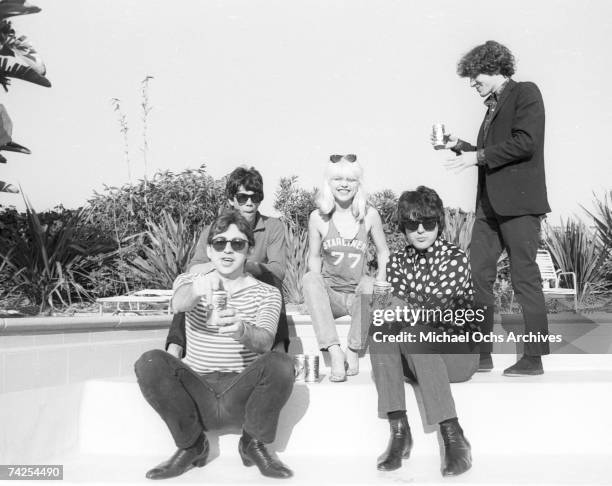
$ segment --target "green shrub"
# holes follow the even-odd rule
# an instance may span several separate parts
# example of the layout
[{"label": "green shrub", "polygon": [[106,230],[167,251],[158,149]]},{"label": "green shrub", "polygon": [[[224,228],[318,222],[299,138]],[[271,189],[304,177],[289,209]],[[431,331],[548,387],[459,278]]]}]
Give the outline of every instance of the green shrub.
[{"label": "green shrub", "polygon": [[212,221],[216,216],[220,207],[226,203],[225,194],[225,179],[215,180],[206,173],[206,169],[203,164],[199,169],[189,169],[177,174],[169,171],[159,172],[148,181],[140,180],[134,185],[126,184],[121,187],[105,187],[103,193],[95,193],[88,203],[90,208],[88,224],[97,230],[113,236],[116,241],[120,241],[127,237],[147,231],[149,221],[159,225],[163,223],[162,211],[166,212],[174,219],[182,218],[187,229],[191,231],[197,231]]},{"label": "green shrub", "polygon": [[298,176],[292,176],[290,177],[283,177],[280,179],[279,186],[275,193],[273,207],[280,213],[282,221],[295,231],[303,230],[308,228],[308,222],[310,214],[316,209],[316,188],[310,191],[297,187]]},{"label": "green shrub", "polygon": [[62,212],[56,219],[57,213],[46,216],[53,220],[53,224],[45,224],[26,199],[26,217],[27,227],[21,229],[22,217],[12,214],[17,227],[11,234],[10,238],[4,239],[0,245],[0,265],[3,275],[4,293],[15,295],[19,294],[27,297],[30,302],[39,306],[40,312],[52,309],[58,305],[70,305],[73,299],[91,299],[95,291],[91,284],[90,273],[104,264],[113,257],[113,248],[102,242],[77,238],[77,229],[87,213],[83,210]]},{"label": "green shrub", "polygon": [[601,290],[605,282],[603,277],[604,271],[603,263],[606,257],[605,248],[590,229],[583,223],[569,219],[565,223],[561,220],[561,225],[556,228],[545,223],[544,227],[545,243],[557,267],[565,272],[575,272],[577,281],[578,297],[581,302],[588,297],[589,292]]},{"label": "green shrub", "polygon": [[287,260],[285,276],[283,283],[283,292],[287,303],[300,304],[304,302],[302,283],[302,278],[307,271],[308,249],[309,251],[308,238],[308,230],[301,228],[295,228],[287,224],[285,226],[285,234],[287,245]]},{"label": "green shrub", "polygon": [[161,212],[162,223],[158,224],[152,221],[148,221],[148,230],[133,237],[132,249],[135,255],[124,262],[122,269],[143,286],[150,288],[171,289],[174,281],[178,275],[184,272],[195,251],[200,232],[195,232],[187,227],[181,215],[176,222],[165,210]]}]

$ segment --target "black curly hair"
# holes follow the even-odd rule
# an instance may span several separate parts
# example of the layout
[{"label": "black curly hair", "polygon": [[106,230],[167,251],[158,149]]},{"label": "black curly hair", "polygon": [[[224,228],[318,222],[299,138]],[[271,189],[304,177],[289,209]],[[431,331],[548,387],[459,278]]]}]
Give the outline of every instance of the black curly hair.
[{"label": "black curly hair", "polygon": [[457,68],[457,74],[461,77],[475,78],[480,74],[485,74],[490,75],[499,74],[509,77],[515,73],[515,61],[514,57],[509,49],[503,45],[495,41],[490,40],[483,44],[475,47],[462,57],[458,63]]},{"label": "black curly hair", "polygon": [[257,171],[254,167],[240,166],[233,170],[228,177],[226,185],[226,197],[231,201],[239,190],[240,186],[244,186],[245,190],[260,194],[263,199],[264,194],[263,189],[263,179],[259,171]]},{"label": "black curly hair", "polygon": [[438,221],[438,230],[440,235],[445,227],[445,216],[443,203],[436,191],[425,186],[418,186],[415,191],[406,191],[402,193],[399,199],[396,214],[398,229],[405,234],[405,220],[421,220],[425,218],[436,218]]}]

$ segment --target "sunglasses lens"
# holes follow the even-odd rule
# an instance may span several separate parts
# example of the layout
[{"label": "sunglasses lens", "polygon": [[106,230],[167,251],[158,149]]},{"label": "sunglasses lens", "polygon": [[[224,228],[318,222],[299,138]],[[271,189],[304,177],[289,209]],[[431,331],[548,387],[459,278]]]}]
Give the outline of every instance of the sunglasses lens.
[{"label": "sunglasses lens", "polygon": [[242,239],[234,239],[232,240],[231,241],[231,246],[234,251],[240,251],[244,249],[246,245],[247,241]]},{"label": "sunglasses lens", "polygon": [[222,239],[212,240],[212,246],[215,251],[220,252],[224,251],[227,245],[228,240]]},{"label": "sunglasses lens", "polygon": [[406,220],[404,223],[405,228],[409,231],[413,232],[418,230],[419,227],[422,223],[424,231],[432,231],[437,227],[438,222],[436,218],[430,218],[422,220]]},{"label": "sunglasses lens", "polygon": [[261,202],[263,198],[262,194],[256,193],[255,193],[251,195],[243,193],[238,193],[234,196],[239,205],[245,205],[250,198],[253,204],[257,204]]},{"label": "sunglasses lens", "polygon": [[222,252],[225,251],[228,241],[233,251],[242,251],[246,247],[247,241],[242,239],[235,239],[231,240],[221,239],[213,240],[212,245],[213,249],[218,252]]},{"label": "sunglasses lens", "polygon": [[358,157],[354,154],[349,154],[345,155],[335,154],[330,156],[330,161],[333,163],[337,163],[344,159],[351,163],[355,162],[357,158]]},{"label": "sunglasses lens", "polygon": [[423,228],[427,231],[432,231],[436,228],[437,224],[437,220],[435,219],[428,219],[430,220],[425,220],[421,223],[423,224]]},{"label": "sunglasses lens", "polygon": [[417,230],[420,223],[420,221],[412,220],[407,220],[404,225],[407,230],[412,232]]}]

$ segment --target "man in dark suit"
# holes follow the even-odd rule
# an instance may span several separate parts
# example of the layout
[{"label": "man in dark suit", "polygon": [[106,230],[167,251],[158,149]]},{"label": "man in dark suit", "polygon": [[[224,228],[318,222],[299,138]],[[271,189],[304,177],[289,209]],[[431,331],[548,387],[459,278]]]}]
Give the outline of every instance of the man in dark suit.
[{"label": "man in dark suit", "polygon": [[[476,303],[486,309],[482,329],[483,333],[492,332],[495,299],[493,289],[497,271],[497,261],[504,248],[508,251],[512,284],[518,300],[522,306],[527,341],[524,345],[524,354],[518,362],[504,371],[507,376],[537,375],[543,373],[541,356],[550,353],[547,339],[548,325],[544,298],[536,255],[540,240],[541,217],[550,211],[546,191],[544,159],[545,112],[541,93],[533,82],[516,82],[510,78],[514,73],[514,57],[506,47],[494,41],[489,41],[471,50],[459,61],[457,71],[459,76],[469,78],[470,84],[485,100],[487,111],[479,131],[476,147],[447,133],[447,146],[458,155],[445,162],[447,168],[459,171],[472,166],[478,166],[478,184],[475,220],[470,249],[470,255]],[[490,371],[493,367],[490,343],[481,347],[480,371]]]}]

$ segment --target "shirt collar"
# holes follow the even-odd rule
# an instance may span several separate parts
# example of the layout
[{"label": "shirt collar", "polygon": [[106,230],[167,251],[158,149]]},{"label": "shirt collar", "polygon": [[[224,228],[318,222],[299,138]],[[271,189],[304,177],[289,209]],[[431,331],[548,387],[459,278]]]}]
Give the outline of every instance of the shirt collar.
[{"label": "shirt collar", "polygon": [[409,245],[406,246],[405,249],[406,256],[409,258],[413,258],[417,255],[421,256],[433,254],[440,252],[443,244],[441,237],[438,237],[430,247],[425,250],[421,251],[416,250],[413,246]]},{"label": "shirt collar", "polygon": [[265,229],[264,220],[261,214],[257,210],[256,216],[255,225],[253,229],[253,232],[264,231]]},{"label": "shirt collar", "polygon": [[510,78],[506,78],[502,84],[498,87],[498,89],[485,99],[484,104],[488,106],[493,103],[498,103],[501,98],[503,92],[507,86],[510,80]]}]

